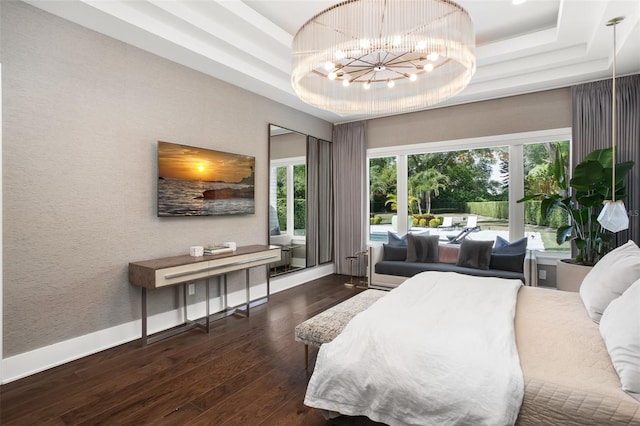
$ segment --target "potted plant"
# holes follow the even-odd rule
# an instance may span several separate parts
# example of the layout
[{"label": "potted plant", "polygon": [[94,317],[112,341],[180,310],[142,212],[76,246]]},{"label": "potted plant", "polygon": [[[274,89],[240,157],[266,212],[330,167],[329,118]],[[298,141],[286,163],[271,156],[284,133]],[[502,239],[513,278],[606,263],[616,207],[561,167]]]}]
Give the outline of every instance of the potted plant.
[{"label": "potted plant", "polygon": [[[531,194],[517,201],[541,200],[541,216],[546,219],[554,209],[559,208],[566,212],[569,218],[569,223],[558,227],[556,237],[557,244],[573,241],[578,251],[575,263],[592,266],[611,249],[610,244],[613,234],[601,226],[597,219],[599,212],[604,201],[612,199],[612,169],[613,159],[611,148],[596,150],[588,154],[574,169],[573,177],[568,182],[565,170],[565,157],[557,147],[556,156],[553,166],[553,175],[557,183],[556,187],[552,192],[546,193]],[[634,165],[634,161],[627,161],[615,165],[616,185],[615,199],[623,199],[626,195],[626,176]]]}]

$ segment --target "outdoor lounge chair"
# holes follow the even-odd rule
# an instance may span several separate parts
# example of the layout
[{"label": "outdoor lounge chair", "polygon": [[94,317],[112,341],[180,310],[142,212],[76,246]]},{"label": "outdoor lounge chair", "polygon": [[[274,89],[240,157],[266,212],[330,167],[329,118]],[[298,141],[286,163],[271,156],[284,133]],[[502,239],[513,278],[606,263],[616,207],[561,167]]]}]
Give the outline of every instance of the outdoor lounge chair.
[{"label": "outdoor lounge chair", "polygon": [[480,228],[477,223],[478,223],[478,216],[476,215],[469,215],[467,219],[467,223],[464,229],[471,229],[474,231],[478,231],[481,229]]},{"label": "outdoor lounge chair", "polygon": [[443,218],[443,222],[442,224],[437,227],[439,228],[452,228],[453,226],[453,217],[449,216]]}]

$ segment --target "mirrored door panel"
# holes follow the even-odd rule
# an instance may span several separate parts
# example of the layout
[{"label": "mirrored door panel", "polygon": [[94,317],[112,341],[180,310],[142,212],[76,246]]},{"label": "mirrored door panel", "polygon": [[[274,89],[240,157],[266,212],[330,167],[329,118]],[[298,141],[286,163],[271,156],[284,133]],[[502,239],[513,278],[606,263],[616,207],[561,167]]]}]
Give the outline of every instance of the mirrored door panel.
[{"label": "mirrored door panel", "polygon": [[270,276],[276,276],[307,268],[307,135],[270,124],[269,135],[269,240],[270,244],[280,246],[282,250],[282,261],[270,265]]},{"label": "mirrored door panel", "polygon": [[269,130],[269,243],[282,247],[282,260],[271,265],[270,272],[271,277],[326,263],[333,262],[333,199],[332,166],[332,143],[271,124]]}]

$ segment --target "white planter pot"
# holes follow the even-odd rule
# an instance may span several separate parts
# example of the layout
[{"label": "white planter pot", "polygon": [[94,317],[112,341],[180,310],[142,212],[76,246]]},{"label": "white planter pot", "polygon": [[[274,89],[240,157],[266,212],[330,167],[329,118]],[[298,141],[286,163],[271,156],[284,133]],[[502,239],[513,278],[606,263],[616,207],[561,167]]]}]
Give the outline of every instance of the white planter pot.
[{"label": "white planter pot", "polygon": [[557,262],[556,271],[556,277],[557,289],[565,291],[578,292],[581,284],[584,278],[593,267],[578,264],[570,263],[564,259]]}]

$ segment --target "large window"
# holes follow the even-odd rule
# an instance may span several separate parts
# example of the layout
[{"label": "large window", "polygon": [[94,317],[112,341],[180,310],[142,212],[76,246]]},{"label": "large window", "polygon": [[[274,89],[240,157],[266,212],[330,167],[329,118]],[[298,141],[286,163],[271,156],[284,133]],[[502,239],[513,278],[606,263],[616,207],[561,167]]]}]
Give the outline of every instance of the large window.
[{"label": "large window", "polygon": [[[494,240],[498,235],[511,241],[527,235],[530,250],[569,252],[569,245],[558,246],[555,242],[555,230],[568,220],[560,214],[554,215],[547,221],[540,220],[540,202],[516,203],[526,194],[552,186],[550,169],[557,144],[566,153],[569,149],[569,128],[561,131],[532,133],[445,143],[437,143],[371,150],[369,154],[370,241],[386,241],[388,232],[427,232],[440,235],[441,240],[448,241],[466,228],[474,230],[468,238]],[[397,155],[380,155],[395,151]]]}]

